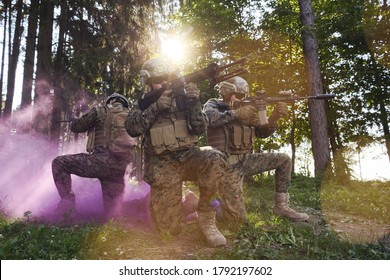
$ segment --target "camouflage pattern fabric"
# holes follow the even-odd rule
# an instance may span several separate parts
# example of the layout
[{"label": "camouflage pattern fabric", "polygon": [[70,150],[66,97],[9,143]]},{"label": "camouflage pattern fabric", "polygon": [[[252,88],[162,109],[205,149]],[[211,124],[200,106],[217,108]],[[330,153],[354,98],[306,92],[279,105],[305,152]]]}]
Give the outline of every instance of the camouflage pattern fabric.
[{"label": "camouflage pattern fabric", "polygon": [[[93,108],[87,113],[78,119],[72,121],[71,126],[71,131],[77,133],[83,133],[87,131],[92,128],[95,128],[95,130],[103,130],[104,128],[104,120],[106,115],[105,111],[103,107],[99,108]],[[98,110],[101,116],[98,117]]]},{"label": "camouflage pattern fabric", "polygon": [[182,185],[183,181],[191,181],[196,182],[199,189],[199,198],[198,211],[204,212],[215,211],[210,203],[217,197],[218,185],[224,175],[226,164],[222,159],[223,155],[214,149],[206,150],[194,147],[189,150],[181,151],[159,156],[147,157],[145,163],[145,171],[144,180],[151,185],[151,189],[150,196],[152,217],[157,226],[161,231],[168,232],[172,234],[177,234],[181,231],[182,211]]},{"label": "camouflage pattern fabric", "polygon": [[246,213],[243,198],[243,180],[245,176],[252,176],[266,171],[275,170],[275,192],[287,192],[288,190],[291,178],[291,159],[287,154],[279,153],[256,153],[239,156],[233,155],[229,156],[229,165],[226,173],[224,177],[224,183],[219,186],[220,203],[222,210],[217,220],[228,225],[234,226],[243,222],[246,220]]},{"label": "camouflage pattern fabric", "polygon": [[[220,222],[234,227],[246,220],[246,213],[243,198],[243,180],[246,175],[250,176],[258,174],[266,171],[275,170],[275,192],[287,192],[288,190],[291,178],[291,159],[287,154],[279,153],[253,153],[255,154],[227,155],[229,165],[226,173],[224,177],[224,183],[219,186],[219,191],[221,211],[217,217]],[[224,126],[236,120],[232,111],[221,99],[210,99],[204,106],[204,113],[208,116],[209,128]],[[275,131],[276,127],[270,125],[265,127],[256,127],[255,132],[257,137],[264,138],[268,137]]]},{"label": "camouflage pattern fabric", "polygon": [[[144,180],[151,185],[150,198],[150,207],[153,220],[156,226],[161,232],[175,235],[179,233],[181,229],[182,215],[181,203],[182,199],[182,185],[183,181],[195,181],[199,188],[200,196],[199,200],[198,211],[215,211],[210,203],[216,198],[218,190],[218,184],[222,179],[226,166],[226,162],[222,153],[214,149],[200,148],[194,143],[190,147],[177,151],[167,151],[156,156],[148,138],[148,131],[161,113],[156,108],[155,104],[153,104],[143,111],[141,111],[138,106],[133,106],[130,110],[126,123],[126,128],[131,137],[136,137],[143,134],[146,138],[144,142],[145,154],[145,169]],[[189,109],[187,119],[191,128],[191,133],[199,135],[205,131],[206,127],[204,116],[199,103]],[[173,112],[167,112],[167,114],[173,114]]]},{"label": "camouflage pattern fabric", "polygon": [[[74,200],[75,196],[72,190],[71,181],[71,174],[88,178],[97,178],[101,182],[105,214],[108,215],[112,214],[117,203],[121,201],[124,191],[124,177],[127,166],[130,162],[130,158],[118,158],[106,148],[97,145],[91,154],[82,153],[71,155],[64,155],[56,157],[52,162],[52,171],[54,182],[61,198],[70,200]],[[80,118],[72,122],[71,127],[72,131],[78,133],[86,132],[89,128],[95,128],[95,131],[104,129],[104,120],[106,116],[104,107],[94,108]]]},{"label": "camouflage pattern fabric", "polygon": [[119,161],[113,156],[109,150],[101,147],[97,147],[92,154],[80,153],[80,154],[57,156],[52,163],[52,168],[53,178],[58,191],[61,198],[71,200],[75,199],[71,186],[71,174],[88,178],[98,178],[101,184],[103,197],[104,207],[106,213],[113,211],[114,207],[121,201],[124,191],[124,176],[128,162],[124,161]]},{"label": "camouflage pattern fabric", "polygon": [[[125,125],[128,133],[133,137],[137,137],[142,135],[146,135],[149,130],[162,114],[175,115],[174,105],[169,111],[159,113],[155,102],[154,104],[142,111],[137,105],[133,105],[130,109]],[[191,128],[191,133],[195,135],[200,135],[206,131],[206,116],[202,112],[202,108],[199,102],[188,110],[187,120],[189,125]],[[152,152],[152,149],[149,149],[144,152]]]}]

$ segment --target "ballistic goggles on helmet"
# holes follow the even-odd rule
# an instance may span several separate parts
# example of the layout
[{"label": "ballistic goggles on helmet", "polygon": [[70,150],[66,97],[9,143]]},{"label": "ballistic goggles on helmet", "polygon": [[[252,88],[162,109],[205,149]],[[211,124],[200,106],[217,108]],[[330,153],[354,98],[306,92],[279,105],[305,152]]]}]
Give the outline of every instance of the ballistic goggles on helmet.
[{"label": "ballistic goggles on helmet", "polygon": [[231,78],[226,81],[221,82],[219,85],[220,90],[220,94],[224,97],[227,98],[232,95],[234,95],[238,98],[241,99],[245,97],[249,92],[249,86],[247,82],[243,79],[240,77],[234,77],[232,78]]}]

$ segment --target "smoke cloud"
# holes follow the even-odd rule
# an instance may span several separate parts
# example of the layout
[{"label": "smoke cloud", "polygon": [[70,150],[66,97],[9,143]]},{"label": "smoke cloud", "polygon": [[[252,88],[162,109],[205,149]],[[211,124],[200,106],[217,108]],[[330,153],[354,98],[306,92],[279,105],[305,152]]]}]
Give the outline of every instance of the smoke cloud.
[{"label": "smoke cloud", "polygon": [[[60,200],[51,174],[51,161],[60,154],[72,153],[86,147],[84,143],[73,142],[66,146],[67,151],[60,152],[58,148],[53,146],[43,137],[27,131],[30,126],[31,115],[31,109],[25,109],[14,114],[12,123],[0,124],[0,132],[2,136],[0,140],[0,211],[11,217],[18,218],[27,215],[34,217],[47,217],[53,212]],[[72,188],[76,196],[76,206],[78,214],[87,222],[90,217],[97,217],[103,213],[103,203],[100,183],[98,179],[82,178],[72,174]],[[130,177],[130,166],[124,177],[126,185],[124,198],[125,202],[122,215],[124,220],[128,219],[132,223],[139,221],[149,223],[149,185],[142,181],[140,182]]]}]

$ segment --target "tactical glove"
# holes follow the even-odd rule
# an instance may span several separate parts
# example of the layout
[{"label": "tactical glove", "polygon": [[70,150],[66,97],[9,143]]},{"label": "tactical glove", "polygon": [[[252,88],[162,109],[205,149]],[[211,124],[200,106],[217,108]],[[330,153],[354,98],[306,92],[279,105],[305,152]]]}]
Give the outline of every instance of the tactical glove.
[{"label": "tactical glove", "polygon": [[259,126],[260,124],[260,122],[258,114],[255,115],[249,120],[248,124],[251,126]]},{"label": "tactical glove", "polygon": [[245,107],[241,107],[235,110],[233,110],[235,117],[241,121],[246,124],[250,124],[253,120],[253,119],[257,117],[257,109],[253,106],[243,106]]},{"label": "tactical glove", "polygon": [[281,118],[287,116],[288,112],[288,107],[286,103],[282,102],[278,102],[275,107],[269,118],[269,123],[274,124]]},{"label": "tactical glove", "polygon": [[162,111],[170,108],[171,107],[172,99],[172,90],[166,90],[160,97],[156,102],[157,108],[158,111]]},{"label": "tactical glove", "polygon": [[192,100],[191,104],[192,103],[195,103],[199,101],[200,92],[199,91],[196,85],[197,84],[191,83],[185,85],[185,89],[187,98]]}]

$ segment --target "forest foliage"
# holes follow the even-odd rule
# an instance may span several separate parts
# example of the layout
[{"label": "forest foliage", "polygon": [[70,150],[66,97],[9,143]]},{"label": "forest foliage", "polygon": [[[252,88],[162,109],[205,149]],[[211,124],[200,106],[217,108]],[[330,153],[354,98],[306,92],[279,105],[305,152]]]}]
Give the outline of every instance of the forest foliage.
[{"label": "forest foliage", "polygon": [[[55,146],[72,136],[65,135],[66,127],[59,120],[78,116],[112,92],[120,92],[134,102],[142,89],[138,76],[139,69],[145,60],[156,55],[164,55],[163,50],[165,40],[174,38],[187,47],[186,54],[179,62],[171,58],[182,74],[200,69],[212,62],[224,64],[245,56],[248,60],[246,66],[249,72],[245,77],[251,86],[251,94],[262,88],[270,97],[282,90],[290,90],[299,95],[308,95],[307,73],[303,51],[302,32],[304,28],[300,19],[299,1],[287,0],[259,1],[244,0],[236,1],[225,0],[175,1],[89,1],[16,0],[1,2],[2,47],[1,74],[1,115],[3,124],[20,132],[35,132],[46,136]],[[326,103],[327,127],[332,159],[331,170],[340,180],[349,179],[351,175],[348,153],[351,147],[363,148],[374,143],[384,145],[390,160],[389,119],[389,12],[387,1],[368,0],[324,1],[313,1],[315,25],[311,26],[317,39],[323,93],[335,94],[337,98]],[[313,141],[307,103],[300,102],[293,105],[290,116],[281,122],[276,136],[266,140],[258,140],[256,150],[276,150],[284,146],[291,146],[293,161],[296,157],[296,149],[306,141]],[[198,85],[205,93],[202,97],[202,102],[217,95],[216,89],[209,89],[207,84]],[[21,103],[15,111],[15,87],[18,83],[23,85]],[[23,70],[23,80],[15,76],[17,66]],[[28,119],[19,117],[27,115],[33,116]]]},{"label": "forest foliage", "polygon": [[[280,121],[277,133],[269,139],[256,139],[255,151],[277,151],[283,148],[290,149],[294,164],[291,192],[294,203],[304,208],[315,221],[307,224],[291,224],[270,213],[273,189],[272,174],[257,175],[246,188],[245,202],[248,210],[248,223],[238,233],[224,232],[230,242],[227,248],[212,250],[199,250],[200,237],[184,233],[183,238],[172,243],[169,238],[162,242],[145,233],[127,229],[114,222],[105,224],[48,225],[35,220],[34,213],[25,212],[23,218],[13,219],[9,217],[5,205],[7,197],[0,197],[0,259],[123,259],[123,258],[163,259],[390,259],[388,237],[357,243],[348,239],[348,234],[355,234],[358,230],[376,226],[382,231],[388,231],[389,182],[358,182],[353,179],[351,154],[358,153],[366,147],[377,144],[383,147],[390,160],[389,112],[390,113],[390,21],[387,0],[5,0],[0,3],[1,65],[0,65],[0,162],[3,165],[1,187],[19,188],[21,186],[38,190],[48,185],[48,180],[42,180],[37,174],[48,174],[44,168],[53,157],[66,151],[74,143],[79,152],[83,135],[71,134],[66,121],[84,113],[94,105],[101,103],[107,95],[117,91],[134,103],[143,90],[137,75],[144,61],[158,55],[168,56],[183,75],[205,67],[213,62],[223,65],[243,57],[247,58],[246,66],[249,72],[244,77],[251,86],[251,96],[256,90],[265,90],[268,96],[274,96],[281,90],[291,90],[299,96],[309,95],[303,34],[315,34],[323,94],[334,94],[336,98],[325,103],[326,124],[332,161],[324,175],[324,182],[317,181],[319,178],[304,178],[298,174],[309,175],[308,159],[311,148],[308,145],[313,140],[308,102],[292,103],[288,118]],[[172,57],[164,53],[164,45],[169,38],[185,46],[185,55],[178,61],[178,52]],[[300,3],[312,3],[315,25],[302,26]],[[217,89],[210,89],[207,82],[197,85],[202,91],[201,102],[217,96]],[[347,228],[351,223],[356,229],[354,233],[341,232],[337,225]],[[325,210],[330,209],[343,217],[329,217]],[[24,181],[23,184],[14,184],[14,177]],[[21,97],[19,106],[17,89],[21,87]]]}]

